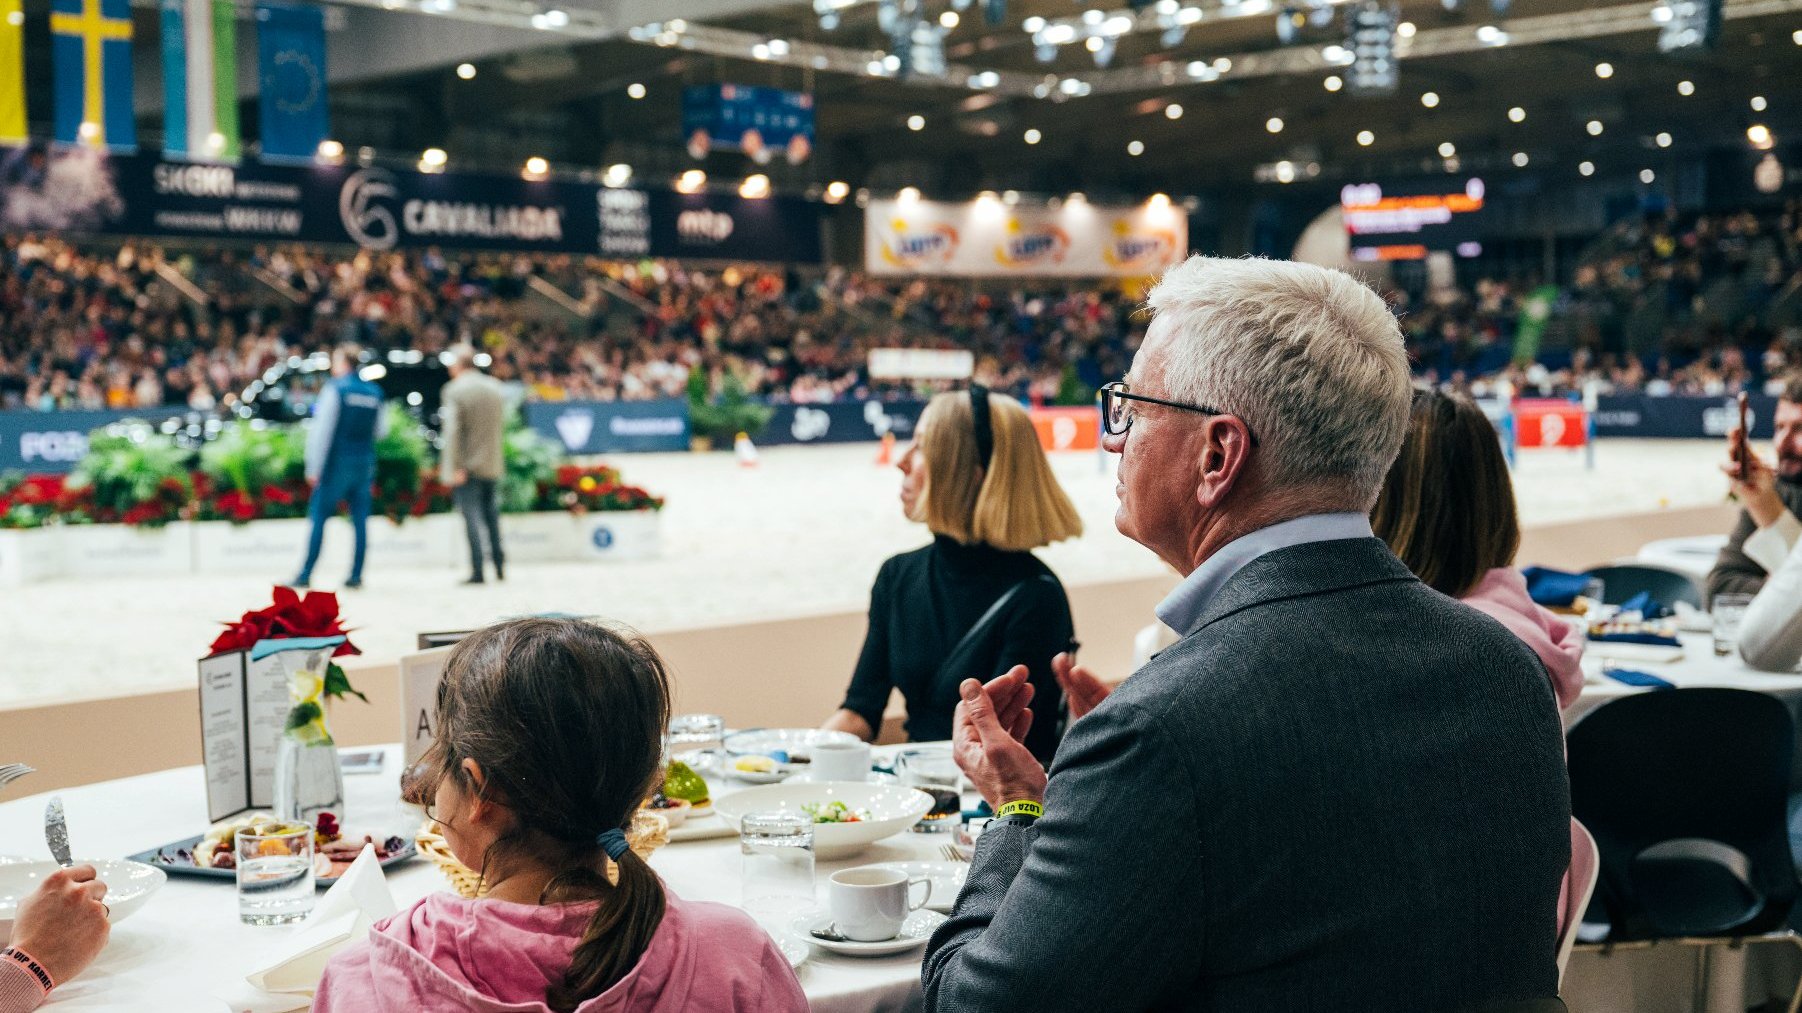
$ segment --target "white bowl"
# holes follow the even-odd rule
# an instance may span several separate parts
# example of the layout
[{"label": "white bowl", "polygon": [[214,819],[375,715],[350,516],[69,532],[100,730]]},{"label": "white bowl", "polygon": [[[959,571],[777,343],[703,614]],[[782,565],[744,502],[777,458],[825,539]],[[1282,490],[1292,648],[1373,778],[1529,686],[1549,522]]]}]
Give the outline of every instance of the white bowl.
[{"label": "white bowl", "polygon": [[815,783],[788,783],[749,788],[716,800],[715,809],[736,831],[747,814],[780,812],[808,819],[802,808],[805,804],[841,801],[851,809],[869,809],[872,818],[858,822],[814,824],[815,854],[824,860],[850,856],[877,841],[910,828],[931,809],[934,801],[927,793],[901,786],[850,782],[823,782]]},{"label": "white bowl", "polygon": [[[109,886],[104,900],[110,912],[109,920],[114,923],[121,921],[143,905],[166,882],[166,873],[148,864],[125,860],[104,859],[76,863],[95,865],[99,878]],[[41,882],[60,867],[53,861],[0,856],[0,944],[10,939],[14,921],[20,903],[39,887]]]}]

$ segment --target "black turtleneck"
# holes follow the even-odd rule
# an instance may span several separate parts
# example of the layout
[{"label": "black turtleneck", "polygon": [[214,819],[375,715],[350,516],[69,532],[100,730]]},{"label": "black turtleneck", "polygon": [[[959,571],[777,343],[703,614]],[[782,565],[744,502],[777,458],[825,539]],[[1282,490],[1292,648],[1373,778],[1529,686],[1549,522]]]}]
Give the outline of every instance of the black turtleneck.
[{"label": "black turtleneck", "polygon": [[[982,544],[964,545],[942,535],[923,548],[889,558],[881,567],[872,591],[868,631],[843,707],[858,714],[879,731],[891,690],[899,689],[907,707],[906,728],[910,742],[950,739],[958,684],[965,678],[992,679],[1020,663],[1028,666],[1036,689],[1032,705],[1034,720],[1025,743],[1036,756],[1048,763],[1056,749],[1063,698],[1050,669],[1051,657],[1072,647],[1072,623],[1067,597],[1051,571],[1029,552],[1004,551]],[[1023,581],[1028,582],[978,641],[964,652],[957,671],[941,670],[953,649],[1001,596]]]}]

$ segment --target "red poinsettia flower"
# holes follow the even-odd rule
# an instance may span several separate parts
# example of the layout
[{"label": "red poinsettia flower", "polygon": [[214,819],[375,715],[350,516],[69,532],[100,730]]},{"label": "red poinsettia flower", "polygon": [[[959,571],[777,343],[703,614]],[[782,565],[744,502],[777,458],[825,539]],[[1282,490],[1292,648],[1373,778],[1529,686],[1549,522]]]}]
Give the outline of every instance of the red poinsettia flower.
[{"label": "red poinsettia flower", "polygon": [[[311,590],[303,597],[293,589],[279,586],[273,590],[273,604],[263,609],[248,611],[238,621],[226,623],[226,630],[217,637],[211,647],[212,653],[248,649],[259,640],[275,638],[296,638],[338,636],[349,632],[342,626],[336,594]],[[334,651],[334,656],[362,653],[347,640]]]}]

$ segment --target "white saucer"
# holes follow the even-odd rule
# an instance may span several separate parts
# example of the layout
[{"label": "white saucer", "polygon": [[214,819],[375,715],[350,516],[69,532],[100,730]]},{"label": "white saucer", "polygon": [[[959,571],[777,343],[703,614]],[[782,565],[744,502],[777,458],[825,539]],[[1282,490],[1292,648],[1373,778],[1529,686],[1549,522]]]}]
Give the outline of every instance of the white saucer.
[{"label": "white saucer", "polygon": [[897,954],[923,947],[935,929],[947,919],[945,915],[928,909],[912,912],[902,923],[899,933],[895,938],[876,942],[828,941],[811,934],[815,929],[826,930],[832,926],[834,920],[828,915],[817,914],[802,917],[795,922],[793,928],[796,934],[814,945],[831,952],[851,956],[884,956]]},{"label": "white saucer", "polygon": [[931,884],[931,892],[924,909],[949,914],[954,906],[970,868],[969,863],[942,861],[896,861],[876,863],[869,867],[896,870],[911,879],[927,878]]}]

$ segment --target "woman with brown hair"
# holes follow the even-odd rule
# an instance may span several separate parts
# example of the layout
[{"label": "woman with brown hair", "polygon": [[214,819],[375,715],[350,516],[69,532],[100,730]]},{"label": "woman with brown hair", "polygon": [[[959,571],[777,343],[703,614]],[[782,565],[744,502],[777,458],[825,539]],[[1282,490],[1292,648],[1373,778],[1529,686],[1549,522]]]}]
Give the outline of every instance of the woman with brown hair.
[{"label": "woman with brown hair", "polygon": [[624,834],[657,774],[669,707],[669,681],[662,662],[645,641],[576,619],[523,619],[493,625],[460,642],[450,655],[438,692],[435,741],[404,786],[408,801],[425,806],[459,860],[480,873],[486,894],[475,901],[439,892],[375,926],[366,942],[341,952],[328,964],[312,1007],[318,1013],[427,1013],[438,1010],[673,1013],[802,1013],[808,1004],[790,967],[770,938],[746,914],[720,904],[681,902],[628,846]]},{"label": "woman with brown hair", "polygon": [[843,704],[824,725],[872,741],[881,730],[884,710],[894,689],[901,692],[907,707],[906,732],[911,741],[949,740],[960,681],[972,677],[988,680],[1022,664],[1028,668],[1036,715],[1025,743],[1040,760],[1048,763],[1056,749],[1061,692],[1051,670],[1052,657],[1074,649],[1072,616],[1062,584],[1030,550],[1081,534],[1081,518],[1053,475],[1028,412],[1017,402],[979,387],[934,396],[921,417],[914,440],[897,462],[903,478],[899,497],[906,516],[929,527],[933,543],[886,560],[872,590],[868,632]]},{"label": "woman with brown hair", "polygon": [[1561,709],[1576,700],[1584,684],[1580,664],[1582,638],[1573,626],[1530,600],[1523,576],[1512,566],[1521,538],[1511,479],[1495,427],[1475,402],[1464,396],[1418,387],[1414,393],[1406,439],[1372,511],[1372,529],[1425,584],[1493,617],[1534,650],[1544,664]]}]

